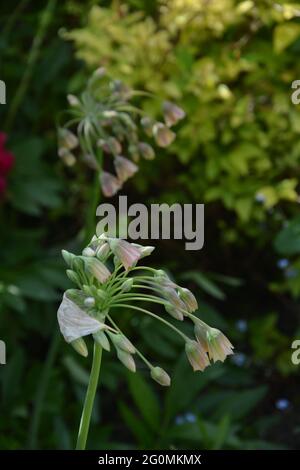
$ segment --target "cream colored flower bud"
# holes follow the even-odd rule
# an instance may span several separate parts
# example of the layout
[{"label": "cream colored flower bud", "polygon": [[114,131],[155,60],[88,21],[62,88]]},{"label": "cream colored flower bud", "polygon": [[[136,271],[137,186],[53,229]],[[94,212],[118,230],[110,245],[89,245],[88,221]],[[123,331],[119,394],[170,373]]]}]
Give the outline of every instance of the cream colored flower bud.
[{"label": "cream colored flower bud", "polygon": [[84,301],[84,306],[88,308],[91,308],[95,306],[95,301],[94,297],[87,297]]},{"label": "cream colored flower bud", "polygon": [[86,357],[88,356],[88,350],[85,342],[83,338],[78,338],[70,343],[72,346],[81,356]]},{"label": "cream colored flower bud", "polygon": [[150,374],[153,380],[154,380],[163,386],[170,386],[171,381],[170,377],[165,370],[159,367],[153,367],[151,370]]},{"label": "cream colored flower bud", "polygon": [[87,247],[83,249],[82,254],[84,256],[91,257],[95,256],[96,253],[95,252],[91,247]]},{"label": "cream colored flower bud", "polygon": [[133,372],[136,372],[136,365],[132,355],[126,352],[121,349],[117,349],[117,356],[118,358],[124,365],[126,367]]},{"label": "cream colored flower bud", "polygon": [[104,331],[99,331],[93,334],[93,337],[96,342],[99,343],[102,348],[107,351],[110,351],[110,344],[108,339]]},{"label": "cream colored flower bud", "polygon": [[203,371],[206,367],[210,365],[210,363],[206,353],[203,349],[200,344],[193,340],[188,340],[185,345],[185,349],[187,357],[194,371],[198,370]]},{"label": "cream colored flower bud", "polygon": [[121,334],[117,334],[109,333],[109,335],[116,348],[119,348],[126,352],[131,354],[135,354],[136,351],[134,346],[133,345],[125,336]]},{"label": "cream colored flower bud", "polygon": [[124,292],[129,292],[131,290],[134,280],[133,278],[132,278],[125,280],[121,287],[121,291]]},{"label": "cream colored flower bud", "polygon": [[197,301],[194,295],[189,289],[180,287],[179,290],[179,295],[182,300],[186,306],[187,310],[191,313],[198,309],[198,305]]},{"label": "cream colored flower bud", "polygon": [[74,95],[72,94],[68,94],[67,97],[68,102],[70,105],[71,106],[80,106],[80,102],[78,98]]}]

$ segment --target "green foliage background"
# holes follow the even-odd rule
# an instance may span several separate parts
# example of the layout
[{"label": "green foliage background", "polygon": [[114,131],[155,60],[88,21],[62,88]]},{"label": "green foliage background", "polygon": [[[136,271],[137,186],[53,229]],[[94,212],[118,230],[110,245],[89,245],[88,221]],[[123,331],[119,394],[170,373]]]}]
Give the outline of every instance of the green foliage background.
[{"label": "green foliage background", "polygon": [[[66,94],[79,92],[91,71],[102,64],[114,76],[137,88],[155,93],[159,100],[144,99],[142,106],[153,116],[159,116],[160,99],[172,99],[185,109],[187,117],[180,126],[176,141],[168,150],[160,151],[154,162],[144,162],[137,177],[125,186],[124,191],[133,202],[205,203],[205,248],[199,252],[185,252],[183,243],[176,241],[160,241],[152,265],[163,265],[197,294],[203,318],[226,332],[236,346],[237,354],[223,365],[217,364],[201,374],[192,374],[185,358],[178,356],[181,346],[174,337],[148,320],[134,319],[124,310],[122,320],[132,336],[153,356],[158,358],[174,377],[170,391],[161,390],[148,380],[146,373],[141,367],[138,374],[127,374],[111,355],[105,355],[103,378],[94,413],[89,448],[119,448],[240,449],[299,448],[299,368],[291,363],[291,342],[300,336],[299,319],[300,269],[299,215],[300,109],[291,102],[291,82],[300,78],[300,2],[271,1],[195,0],[141,0],[102,2],[54,1],[35,3],[24,0],[11,5],[1,5],[0,76],[8,86],[8,105],[0,107],[1,130],[8,133],[10,148],[17,158],[6,196],[1,202],[0,301],[0,338],[7,342],[7,366],[0,366],[0,448],[73,448],[89,370],[89,361],[79,359],[61,339],[57,331],[56,310],[63,291],[68,285],[60,255],[60,248],[79,250],[92,175],[84,168],[65,169],[57,157],[55,124],[58,114],[66,105]],[[286,408],[281,410],[282,399],[288,400]]]}]

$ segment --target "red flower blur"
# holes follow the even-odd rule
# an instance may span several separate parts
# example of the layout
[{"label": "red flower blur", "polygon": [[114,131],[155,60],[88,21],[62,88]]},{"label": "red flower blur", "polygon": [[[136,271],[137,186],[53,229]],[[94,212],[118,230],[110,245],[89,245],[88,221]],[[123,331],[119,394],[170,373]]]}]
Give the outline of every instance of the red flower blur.
[{"label": "red flower blur", "polygon": [[0,196],[2,196],[5,192],[7,185],[7,183],[6,179],[8,174],[11,170],[13,166],[15,161],[15,157],[14,156],[10,151],[5,148],[5,144],[7,139],[6,133],[0,132]]}]

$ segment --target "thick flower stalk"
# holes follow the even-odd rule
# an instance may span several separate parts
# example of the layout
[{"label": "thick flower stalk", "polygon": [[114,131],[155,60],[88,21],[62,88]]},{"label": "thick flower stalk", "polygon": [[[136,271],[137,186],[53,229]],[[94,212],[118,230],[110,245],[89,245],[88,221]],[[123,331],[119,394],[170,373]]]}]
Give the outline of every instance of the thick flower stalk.
[{"label": "thick flower stalk", "polygon": [[89,80],[85,90],[80,97],[68,95],[70,108],[65,112],[68,117],[67,122],[58,128],[58,156],[69,166],[74,165],[78,158],[82,158],[85,163],[98,173],[99,182],[104,196],[111,197],[119,191],[124,183],[138,171],[137,161],[141,158],[152,160],[155,156],[154,148],[147,142],[148,137],[153,138],[159,147],[166,147],[172,143],[175,138],[175,134],[171,129],[177,122],[184,118],[185,114],[183,110],[171,102],[164,102],[162,106],[164,122],[157,122],[146,116],[142,110],[131,103],[132,99],[139,95],[147,93],[133,91],[119,80],[110,80],[107,76],[104,69],[100,68],[95,71]]}]

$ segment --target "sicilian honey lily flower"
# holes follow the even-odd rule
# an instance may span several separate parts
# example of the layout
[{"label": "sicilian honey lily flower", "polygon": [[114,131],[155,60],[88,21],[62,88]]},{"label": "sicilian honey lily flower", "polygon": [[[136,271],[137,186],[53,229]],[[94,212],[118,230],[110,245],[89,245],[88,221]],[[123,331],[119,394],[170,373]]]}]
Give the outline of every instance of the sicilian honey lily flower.
[{"label": "sicilian honey lily flower", "polygon": [[163,108],[164,118],[166,123],[168,127],[171,127],[181,120],[185,117],[185,112],[179,107],[175,104],[169,101],[165,101],[163,104]]},{"label": "sicilian honey lily flower", "polygon": [[[71,118],[58,128],[58,155],[67,166],[74,166],[80,159],[99,175],[100,185],[102,191],[105,196],[110,197],[117,193],[125,182],[137,172],[139,168],[130,160],[137,161],[141,157],[151,161],[155,156],[154,150],[148,142],[143,142],[140,138],[142,128],[148,137],[154,137],[158,146],[165,147],[171,144],[175,138],[175,133],[164,124],[146,116],[139,118],[144,112],[131,102],[138,93],[132,90],[119,80],[113,80],[108,77],[103,67],[100,74],[97,69],[92,75],[88,81],[86,88],[80,96],[71,95],[67,97],[70,107],[65,114]],[[174,104],[164,104],[164,115],[166,122],[173,125],[175,121],[182,118],[182,114]],[[117,176],[108,172],[106,167],[111,167],[109,160],[113,159]]]},{"label": "sicilian honey lily flower", "polygon": [[[122,308],[140,315],[144,314],[170,328],[181,337],[184,343],[186,355],[194,371],[202,371],[210,365],[210,361],[224,360],[228,354],[232,354],[232,345],[222,332],[207,325],[192,313],[198,306],[196,299],[189,290],[178,285],[169,278],[165,271],[147,266],[140,265],[142,258],[153,252],[153,247],[147,247],[102,234],[94,236],[81,255],[76,255],[63,250],[63,256],[68,266],[67,274],[76,285],[78,289],[66,291],[58,313],[59,326],[64,337],[82,355],[87,355],[87,347],[82,336],[92,335],[94,342],[107,351],[111,351],[110,344],[113,344],[118,359],[132,372],[136,372],[136,360],[142,360],[149,369],[151,378],[163,386],[170,386],[170,376],[161,368],[153,365],[130,340],[118,325],[118,316],[114,314],[115,310]],[[194,322],[195,339],[189,337],[175,326],[178,321],[190,321]],[[165,314],[159,315],[154,311],[143,307],[147,303],[154,307],[162,306]],[[170,323],[166,314],[172,315],[173,319]]]}]

